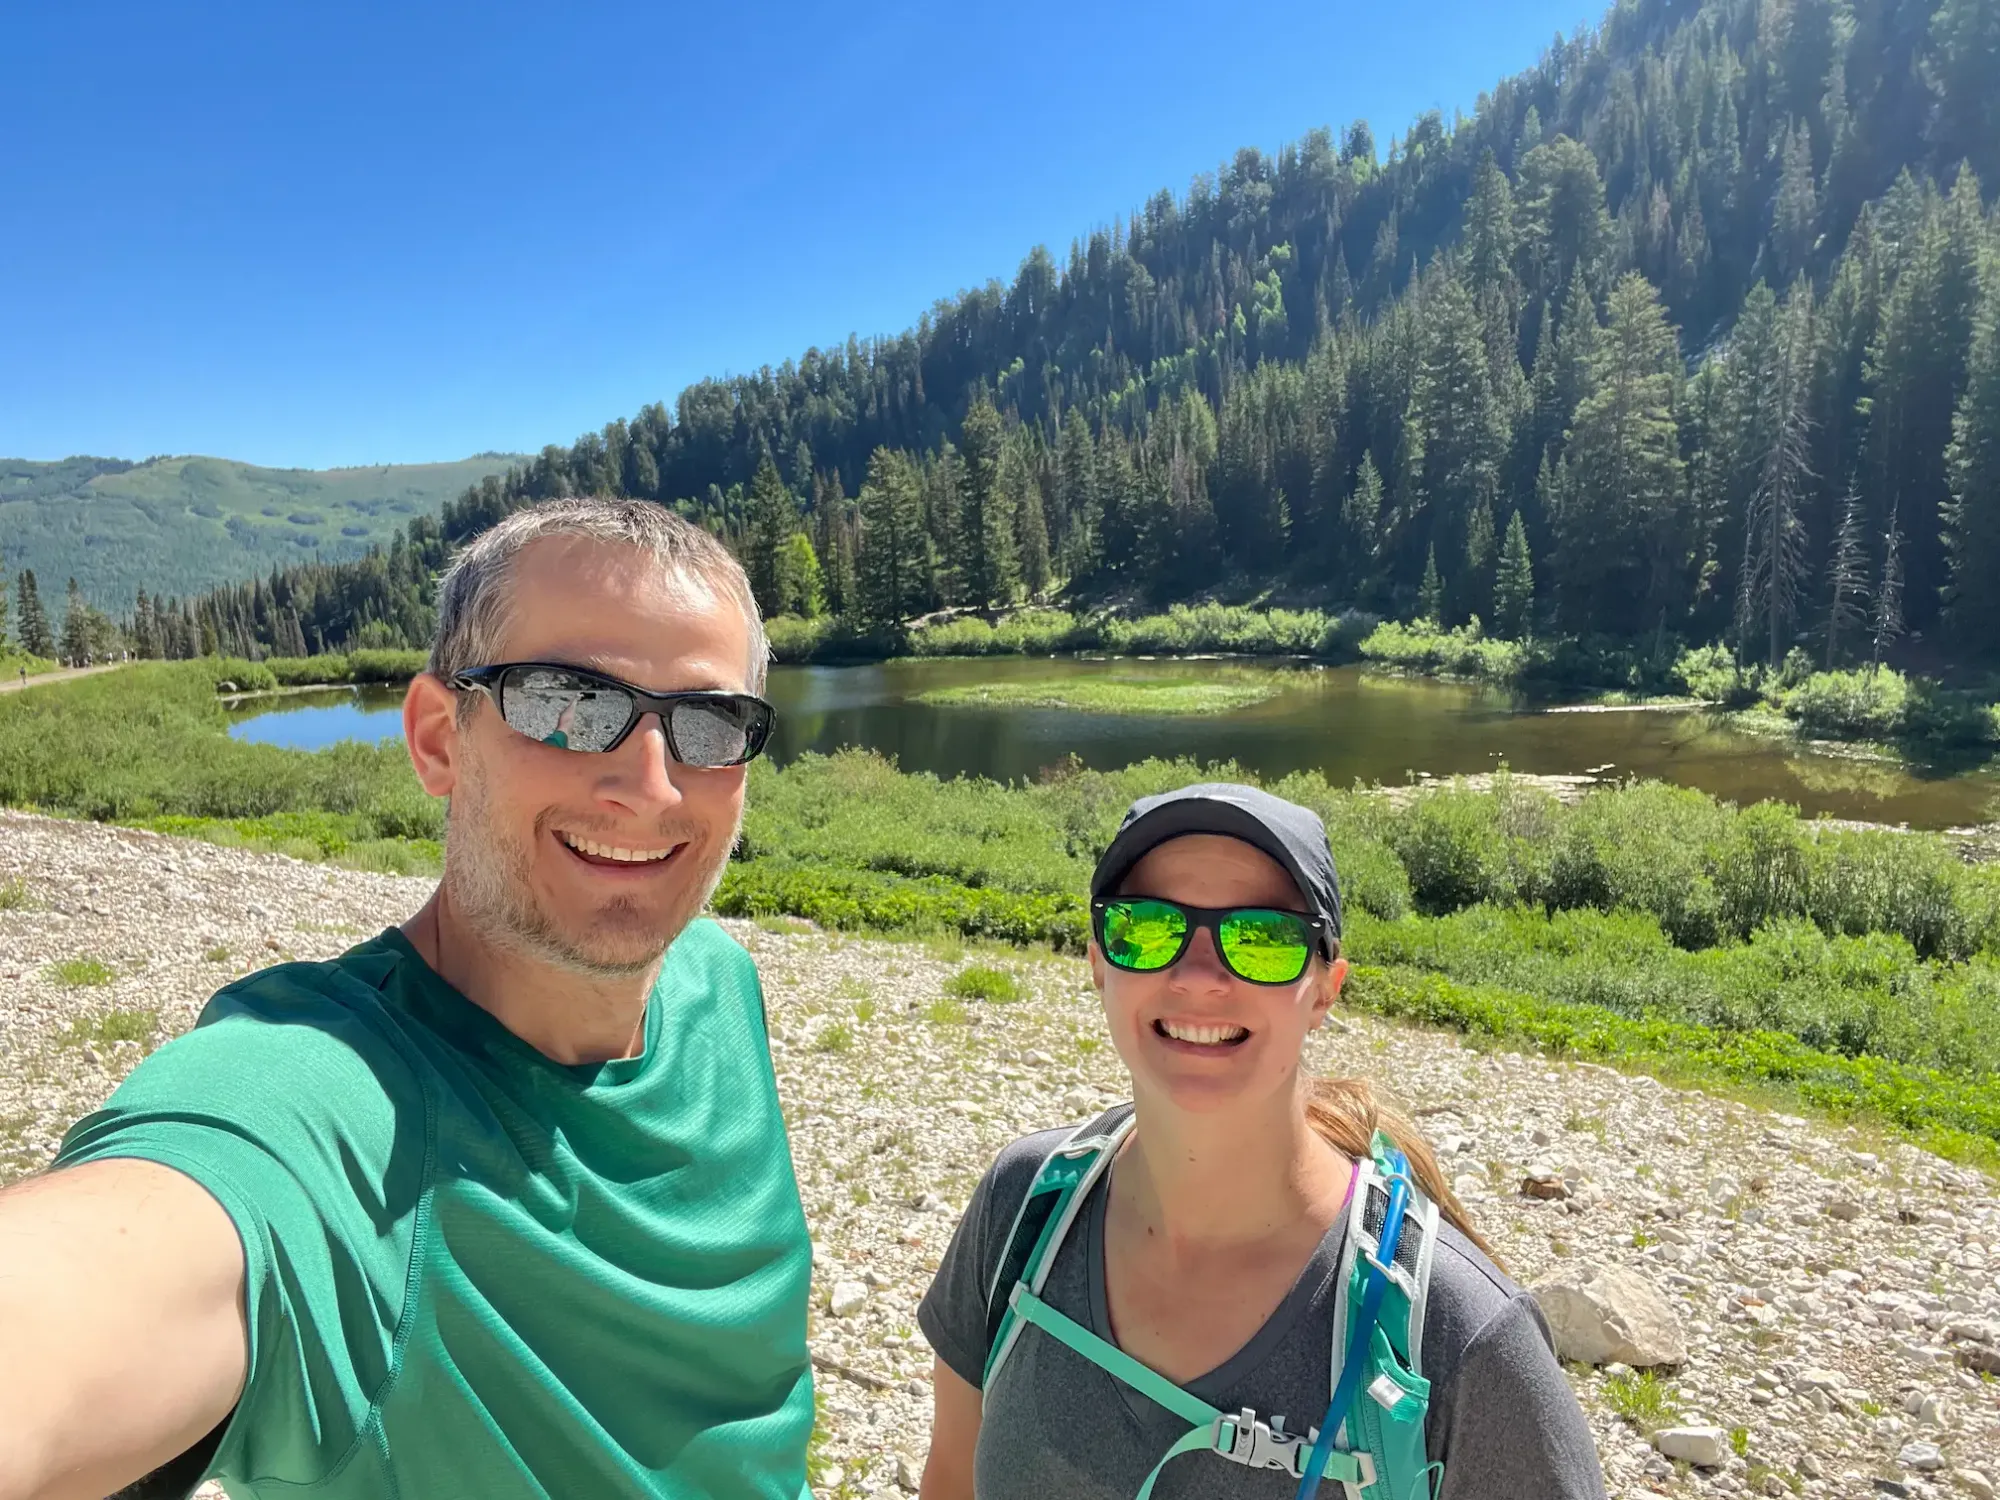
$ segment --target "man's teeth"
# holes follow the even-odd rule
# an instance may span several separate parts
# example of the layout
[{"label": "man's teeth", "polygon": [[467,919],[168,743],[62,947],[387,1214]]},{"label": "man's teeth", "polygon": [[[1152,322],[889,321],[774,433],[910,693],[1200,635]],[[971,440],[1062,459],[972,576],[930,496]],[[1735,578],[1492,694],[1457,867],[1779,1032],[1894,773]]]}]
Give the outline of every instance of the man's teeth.
[{"label": "man's teeth", "polygon": [[652,850],[640,850],[598,843],[594,841],[565,834],[560,836],[567,845],[577,851],[590,856],[624,862],[639,863],[658,861],[671,855],[678,846]]},{"label": "man's teeth", "polygon": [[1236,1042],[1248,1035],[1247,1028],[1231,1026],[1194,1026],[1162,1021],[1159,1024],[1162,1031],[1171,1038],[1200,1045],[1219,1045]]}]

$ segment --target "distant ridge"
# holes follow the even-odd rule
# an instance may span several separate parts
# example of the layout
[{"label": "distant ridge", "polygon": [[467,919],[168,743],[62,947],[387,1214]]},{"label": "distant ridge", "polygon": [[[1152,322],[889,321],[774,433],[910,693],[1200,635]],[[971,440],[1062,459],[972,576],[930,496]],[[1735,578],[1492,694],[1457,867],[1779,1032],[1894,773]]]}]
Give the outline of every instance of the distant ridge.
[{"label": "distant ridge", "polygon": [[387,544],[408,519],[437,513],[443,501],[522,460],[518,456],[491,452],[443,463],[351,466],[322,470],[268,468],[210,456],[156,456],[141,462],[84,455],[51,462],[0,458],[0,569],[7,576],[32,567],[48,591],[74,576],[90,601],[117,614],[128,612],[138,588],[187,595],[305,561],[337,561],[359,557],[372,545]]}]

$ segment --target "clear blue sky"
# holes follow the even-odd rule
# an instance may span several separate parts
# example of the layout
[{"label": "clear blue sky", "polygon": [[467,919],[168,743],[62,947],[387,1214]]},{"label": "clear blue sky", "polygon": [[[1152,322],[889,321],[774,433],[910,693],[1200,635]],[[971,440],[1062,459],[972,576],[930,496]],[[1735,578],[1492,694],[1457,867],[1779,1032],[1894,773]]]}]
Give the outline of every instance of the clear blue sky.
[{"label": "clear blue sky", "polygon": [[859,334],[899,332],[935,299],[1012,272],[1036,242],[1063,254],[1070,240],[1251,144],[1271,150],[1315,127],[1368,117],[1383,148],[1424,108],[1463,109],[1592,11],[1571,0],[1199,4],[1176,0],[810,6],[746,0],[724,5],[150,4],[10,4],[0,18],[8,141],[0,159],[0,455],[207,453],[286,467],[414,461],[562,443],[705,375],[741,372]]}]

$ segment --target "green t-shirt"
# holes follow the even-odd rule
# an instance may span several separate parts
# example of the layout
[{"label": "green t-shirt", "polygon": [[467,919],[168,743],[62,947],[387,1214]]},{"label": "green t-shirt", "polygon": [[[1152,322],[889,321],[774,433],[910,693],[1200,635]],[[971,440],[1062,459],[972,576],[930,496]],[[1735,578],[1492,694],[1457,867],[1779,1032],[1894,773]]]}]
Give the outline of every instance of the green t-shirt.
[{"label": "green t-shirt", "polygon": [[233,1217],[246,1252],[250,1379],[208,1470],[238,1500],[310,1493],[322,1500],[405,1500],[800,1496],[814,1405],[806,1334],[811,1253],[764,1033],[761,989],[750,957],[712,922],[698,920],[671,947],[646,1012],[644,1053],[599,1065],[563,1066],[538,1053],[439,978],[395,928],[328,963],[293,963],[252,975],[216,994],[194,1030],[157,1051],[65,1139],[59,1163],[135,1156],[173,1167],[200,1182]]}]

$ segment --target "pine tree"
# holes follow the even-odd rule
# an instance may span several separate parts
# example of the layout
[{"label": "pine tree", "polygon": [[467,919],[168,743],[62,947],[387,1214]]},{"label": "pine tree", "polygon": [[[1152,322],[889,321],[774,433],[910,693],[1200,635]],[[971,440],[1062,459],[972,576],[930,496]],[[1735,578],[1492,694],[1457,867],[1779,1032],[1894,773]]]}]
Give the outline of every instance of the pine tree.
[{"label": "pine tree", "polygon": [[1354,484],[1342,506],[1340,552],[1346,561],[1343,571],[1350,584],[1359,587],[1372,575],[1376,559],[1383,498],[1383,484],[1372,455],[1364,453]]},{"label": "pine tree", "polygon": [[7,588],[7,579],[0,573],[0,653],[6,652],[8,648],[9,634]]},{"label": "pine tree", "polygon": [[957,559],[967,602],[980,606],[1008,603],[1020,581],[1014,541],[1014,521],[1000,474],[1004,436],[1000,416],[983,395],[967,412],[960,434],[960,551]]},{"label": "pine tree", "polygon": [[1016,526],[1015,546],[1020,568],[1020,578],[1031,600],[1040,597],[1051,583],[1051,559],[1046,513],[1034,459],[1021,428],[1003,451],[1001,485]]},{"label": "pine tree", "polygon": [[1884,536],[1883,559],[1879,584],[1875,592],[1872,641],[1873,653],[1871,665],[1879,667],[1889,647],[1902,636],[1906,628],[1902,604],[1904,587],[1903,538],[1898,519],[1892,511],[1889,527]]},{"label": "pine tree", "polygon": [[1569,477],[1554,521],[1558,544],[1555,562],[1559,600],[1574,622],[1632,634],[1677,602],[1669,593],[1687,541],[1679,506],[1685,488],[1674,409],[1680,360],[1674,334],[1652,286],[1635,272],[1624,277],[1611,293],[1607,326],[1590,359],[1587,394],[1579,405],[1564,460]]},{"label": "pine tree", "polygon": [[1445,600],[1443,583],[1437,567],[1435,545],[1427,550],[1425,565],[1418,596],[1418,617],[1440,626],[1444,620]]},{"label": "pine tree", "polygon": [[1799,512],[1808,481],[1808,365],[1811,347],[1811,291],[1803,279],[1787,298],[1767,364],[1756,373],[1760,418],[1758,427],[1763,450],[1758,459],[1757,479],[1745,518],[1745,551],[1739,582],[1739,639],[1746,642],[1754,621],[1761,624],[1768,641],[1768,661],[1774,669],[1784,658],[1787,628],[1796,621],[1806,568],[1805,535]]},{"label": "pine tree", "polygon": [[1860,628],[1867,621],[1867,558],[1864,517],[1859,496],[1851,485],[1841,503],[1838,525],[1828,563],[1828,612],[1825,666],[1830,672],[1840,664],[1840,643],[1848,631]]},{"label": "pine tree", "polygon": [[783,612],[785,601],[783,573],[785,551],[799,521],[797,505],[767,451],[753,479],[744,544],[744,564],[758,608],[767,618]]},{"label": "pine tree", "polygon": [[65,607],[65,618],[60,644],[61,658],[65,665],[75,667],[86,665],[90,654],[91,636],[87,607],[76,579],[72,577],[68,580]]},{"label": "pine tree", "polygon": [[1946,621],[1956,642],[1965,650],[1987,656],[2000,649],[2000,253],[1990,253],[1981,268],[1982,285],[1965,392],[1954,415],[1952,440],[1946,459],[1951,496],[1944,513],[1946,547],[1950,569],[1945,598]]},{"label": "pine tree", "polygon": [[36,577],[32,569],[22,570],[17,581],[16,605],[19,624],[19,639],[23,650],[34,656],[50,658],[55,654],[56,644],[52,628],[39,595]]},{"label": "pine tree", "polygon": [[1511,514],[1500,556],[1494,586],[1494,611],[1497,629],[1504,638],[1526,639],[1531,631],[1534,587],[1531,553],[1520,510],[1516,508]]},{"label": "pine tree", "polygon": [[929,540],[925,532],[920,482],[910,458],[900,451],[883,446],[872,455],[859,500],[861,535],[856,558],[858,613],[865,627],[894,632],[925,605],[929,582],[925,574]]},{"label": "pine tree", "polygon": [[1054,541],[1064,577],[1081,578],[1103,563],[1099,548],[1101,516],[1098,494],[1096,448],[1089,425],[1080,409],[1072,406],[1064,417],[1057,460],[1057,534]]},{"label": "pine tree", "polygon": [[1477,501],[1467,526],[1465,556],[1465,583],[1461,593],[1461,602],[1466,612],[1475,616],[1490,615],[1494,588],[1495,538],[1493,516],[1486,497],[1482,495]]},{"label": "pine tree", "polygon": [[1812,163],[1809,130],[1796,121],[1786,132],[1782,149],[1782,171],[1774,199],[1771,244],[1780,279],[1790,280],[1806,273],[1817,236],[1818,202]]},{"label": "pine tree", "polygon": [[1426,325],[1406,423],[1420,443],[1422,456],[1416,483],[1417,513],[1398,515],[1399,526],[1415,535],[1444,540],[1448,555],[1466,555],[1467,528],[1476,509],[1486,506],[1488,555],[1491,541],[1491,505],[1508,439],[1504,416],[1491,388],[1489,364],[1476,308],[1462,283],[1447,273],[1429,288],[1421,313]]}]

